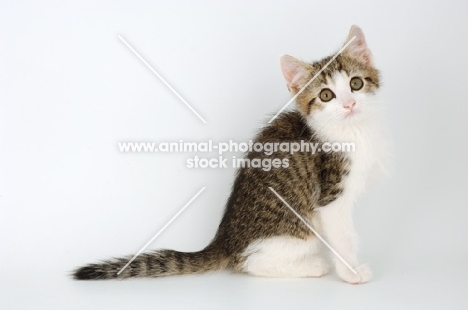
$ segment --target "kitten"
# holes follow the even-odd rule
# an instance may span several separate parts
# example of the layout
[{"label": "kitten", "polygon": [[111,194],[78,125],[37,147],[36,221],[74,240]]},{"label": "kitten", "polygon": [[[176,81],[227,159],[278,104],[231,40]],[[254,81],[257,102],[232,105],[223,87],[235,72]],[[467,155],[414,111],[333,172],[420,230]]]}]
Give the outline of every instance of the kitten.
[{"label": "kitten", "polygon": [[[296,97],[296,109],[281,114],[261,130],[253,142],[312,142],[321,144],[325,142],[351,142],[355,144],[355,152],[309,152],[303,151],[292,153],[278,151],[269,156],[262,153],[250,152],[245,158],[273,158],[288,159],[289,167],[281,167],[266,171],[260,168],[239,168],[217,235],[206,248],[198,252],[187,253],[170,250],[161,250],[140,254],[118,277],[117,273],[132,257],[120,258],[81,267],[74,271],[74,278],[80,280],[140,277],[157,277],[187,274],[197,274],[229,268],[235,271],[266,277],[319,277],[327,273],[329,265],[320,253],[321,241],[275,195],[269,187],[278,192],[358,273],[353,273],[334,255],[333,260],[337,274],[345,281],[351,283],[364,283],[371,279],[371,271],[367,266],[359,263],[357,256],[357,238],[352,221],[352,210],[355,201],[365,188],[369,173],[380,165],[381,143],[379,132],[378,106],[372,99],[380,84],[379,73],[373,66],[371,53],[360,28],[352,26],[347,42],[355,36],[355,40],[321,73]],[[307,83],[332,57],[328,57],[313,63],[306,63],[289,56],[282,56],[281,68],[291,94],[296,95]]]}]

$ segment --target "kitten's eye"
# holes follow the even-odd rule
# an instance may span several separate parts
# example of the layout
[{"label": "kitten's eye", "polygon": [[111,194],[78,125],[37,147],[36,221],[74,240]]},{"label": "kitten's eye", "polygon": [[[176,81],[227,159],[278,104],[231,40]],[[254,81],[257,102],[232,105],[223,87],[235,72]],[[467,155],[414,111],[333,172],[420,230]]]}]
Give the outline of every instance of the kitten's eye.
[{"label": "kitten's eye", "polygon": [[358,91],[359,90],[363,87],[364,83],[362,79],[358,77],[353,77],[350,82],[350,86],[352,90]]},{"label": "kitten's eye", "polygon": [[327,102],[335,98],[335,94],[329,89],[323,89],[320,93],[320,97],[321,101],[326,102]]}]

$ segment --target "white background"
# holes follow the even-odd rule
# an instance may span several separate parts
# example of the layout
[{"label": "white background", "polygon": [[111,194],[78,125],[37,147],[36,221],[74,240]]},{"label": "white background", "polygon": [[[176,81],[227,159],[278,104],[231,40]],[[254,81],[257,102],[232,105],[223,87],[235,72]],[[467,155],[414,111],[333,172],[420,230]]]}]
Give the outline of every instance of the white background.
[{"label": "white background", "polygon": [[[287,1],[260,1],[144,1],[3,1],[0,5],[0,293],[0,309],[185,309],[261,309],[265,308],[364,309],[465,309],[468,268],[466,237],[468,166],[466,158],[468,98],[467,75],[467,1],[389,1],[385,4],[372,1]],[[94,282],[73,282],[68,275],[74,267],[108,257],[135,253],[203,186],[208,187],[179,218],[149,247],[190,251],[202,249],[214,235],[232,184],[234,169],[189,170],[184,161],[195,154],[121,154],[116,147],[119,141],[164,141],[247,140],[290,99],[279,68],[279,57],[286,53],[310,62],[333,53],[342,46],[352,23],[362,27],[383,76],[382,100],[395,148],[395,172],[360,201],[355,218],[361,239],[361,258],[374,269],[374,281],[357,287],[341,282],[333,273],[321,279],[264,279],[224,272],[208,275],[122,281]],[[204,124],[142,64],[116,36],[121,35],[209,122]]]}]

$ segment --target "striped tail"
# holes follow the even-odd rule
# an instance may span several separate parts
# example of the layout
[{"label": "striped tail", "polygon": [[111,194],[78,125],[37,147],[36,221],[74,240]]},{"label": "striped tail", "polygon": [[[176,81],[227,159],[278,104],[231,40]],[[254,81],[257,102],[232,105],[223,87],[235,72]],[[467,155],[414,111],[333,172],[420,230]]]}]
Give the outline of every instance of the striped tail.
[{"label": "striped tail", "polygon": [[188,274],[199,274],[223,269],[227,267],[229,263],[228,257],[220,250],[210,245],[202,251],[196,252],[180,252],[172,250],[163,250],[147,253],[142,253],[136,258],[118,275],[117,273],[129,262],[132,257],[117,258],[99,263],[89,264],[73,271],[73,278],[77,280],[93,280],[120,279],[136,277],[158,277]]}]

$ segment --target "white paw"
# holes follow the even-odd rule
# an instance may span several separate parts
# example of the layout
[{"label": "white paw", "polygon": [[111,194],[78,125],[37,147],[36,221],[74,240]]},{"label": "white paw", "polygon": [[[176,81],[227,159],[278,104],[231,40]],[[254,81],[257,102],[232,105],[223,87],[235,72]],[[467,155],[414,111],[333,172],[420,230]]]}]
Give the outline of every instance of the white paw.
[{"label": "white paw", "polygon": [[353,269],[358,273],[354,274],[350,269],[343,265],[337,266],[337,273],[340,278],[345,281],[352,284],[360,284],[365,283],[371,280],[372,274],[371,270],[370,269],[367,265],[364,264],[357,267]]},{"label": "white paw", "polygon": [[314,277],[320,277],[328,273],[328,272],[330,268],[329,263],[324,259],[320,257],[315,257],[310,267],[311,269],[311,276]]}]

